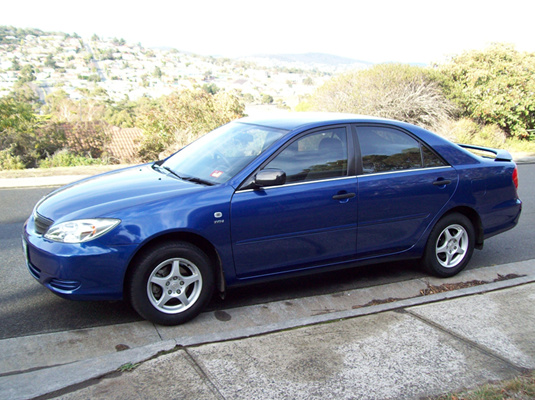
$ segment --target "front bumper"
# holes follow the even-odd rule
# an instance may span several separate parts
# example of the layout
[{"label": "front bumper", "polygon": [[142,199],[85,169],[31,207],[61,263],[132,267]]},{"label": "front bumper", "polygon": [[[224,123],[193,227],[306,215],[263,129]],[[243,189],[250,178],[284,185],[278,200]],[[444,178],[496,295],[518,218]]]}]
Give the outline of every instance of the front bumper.
[{"label": "front bumper", "polygon": [[29,272],[35,279],[54,293],[62,297],[74,300],[120,300],[123,296],[123,285],[127,266],[137,246],[133,245],[125,245],[115,246],[105,245],[97,240],[79,244],[65,244],[51,241],[35,233],[33,226],[33,216],[25,224],[22,238],[24,255]]}]

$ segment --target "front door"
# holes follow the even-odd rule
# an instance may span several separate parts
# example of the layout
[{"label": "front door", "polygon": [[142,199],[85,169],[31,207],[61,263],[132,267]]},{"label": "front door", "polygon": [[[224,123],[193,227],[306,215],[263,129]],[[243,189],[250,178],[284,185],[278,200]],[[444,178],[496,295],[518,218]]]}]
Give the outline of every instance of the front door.
[{"label": "front door", "polygon": [[280,272],[310,268],[327,263],[354,257],[356,249],[357,214],[356,177],[348,175],[348,158],[347,133],[345,127],[337,127],[304,134],[291,142],[263,168],[276,168],[286,171],[287,179],[284,185],[252,190],[237,190],[231,202],[231,226],[233,250],[236,272],[239,278],[273,274]]}]

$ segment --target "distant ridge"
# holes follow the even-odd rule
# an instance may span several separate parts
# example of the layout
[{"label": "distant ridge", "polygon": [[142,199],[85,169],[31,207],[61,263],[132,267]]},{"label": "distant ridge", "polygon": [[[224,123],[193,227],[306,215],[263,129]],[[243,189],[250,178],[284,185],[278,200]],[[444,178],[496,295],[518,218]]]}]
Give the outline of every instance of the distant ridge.
[{"label": "distant ridge", "polygon": [[373,63],[329,54],[321,53],[304,53],[302,54],[263,54],[255,55],[252,57],[259,58],[273,59],[285,62],[289,62],[309,64],[320,64],[332,66],[359,64],[372,65]]}]

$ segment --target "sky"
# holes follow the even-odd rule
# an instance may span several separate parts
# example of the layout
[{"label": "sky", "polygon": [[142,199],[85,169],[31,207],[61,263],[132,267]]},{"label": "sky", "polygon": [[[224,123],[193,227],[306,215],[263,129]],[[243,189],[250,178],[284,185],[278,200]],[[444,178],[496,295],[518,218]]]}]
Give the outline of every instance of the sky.
[{"label": "sky", "polygon": [[535,52],[535,0],[486,1],[456,0],[396,0],[353,0],[248,0],[172,0],[128,0],[91,0],[87,1],[59,0],[4,0],[0,14],[0,25],[74,33],[84,37],[98,36],[123,38],[129,42],[140,43],[146,47],[169,47],[204,55],[235,57],[263,54],[326,53],[374,63],[393,62],[429,64],[442,61],[468,50],[482,49],[494,42],[512,43],[520,51]]}]

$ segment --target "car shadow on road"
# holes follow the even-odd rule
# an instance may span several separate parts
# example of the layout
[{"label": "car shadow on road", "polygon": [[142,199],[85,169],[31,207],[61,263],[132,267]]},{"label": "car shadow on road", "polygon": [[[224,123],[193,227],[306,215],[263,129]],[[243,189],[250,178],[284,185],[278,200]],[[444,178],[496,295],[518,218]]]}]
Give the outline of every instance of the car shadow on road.
[{"label": "car shadow on road", "polygon": [[337,293],[354,289],[370,287],[413,279],[426,276],[420,269],[417,261],[394,262],[349,268],[335,271],[307,275],[229,289],[223,300],[215,294],[206,311],[212,311],[266,303],[320,295]]}]

